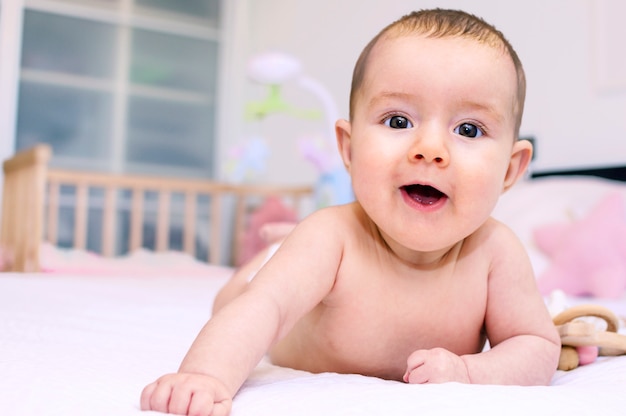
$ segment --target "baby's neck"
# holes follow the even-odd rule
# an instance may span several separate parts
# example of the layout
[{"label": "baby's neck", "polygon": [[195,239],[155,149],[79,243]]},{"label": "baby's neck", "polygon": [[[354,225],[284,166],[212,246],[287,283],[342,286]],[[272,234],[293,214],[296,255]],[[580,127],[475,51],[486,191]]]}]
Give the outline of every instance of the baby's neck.
[{"label": "baby's neck", "polygon": [[394,240],[387,237],[379,230],[382,239],[385,243],[388,251],[401,262],[412,268],[416,268],[424,271],[440,269],[451,262],[453,262],[457,259],[463,245],[464,240],[459,241],[448,247],[431,251],[416,251],[396,243]]}]

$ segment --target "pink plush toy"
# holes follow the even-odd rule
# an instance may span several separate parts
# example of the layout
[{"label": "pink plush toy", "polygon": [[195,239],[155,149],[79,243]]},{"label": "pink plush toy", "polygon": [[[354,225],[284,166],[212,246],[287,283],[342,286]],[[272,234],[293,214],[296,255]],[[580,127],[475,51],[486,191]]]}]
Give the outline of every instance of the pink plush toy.
[{"label": "pink plush toy", "polygon": [[[253,256],[267,246],[270,238],[279,238],[276,236],[269,236],[266,234],[274,232],[276,235],[276,230],[263,230],[268,224],[279,223],[295,224],[298,219],[297,213],[293,210],[285,205],[278,197],[270,196],[263,203],[260,207],[251,214],[248,223],[241,240],[240,252],[236,261],[236,265],[241,266],[253,258]],[[285,236],[289,231],[284,228]]]},{"label": "pink plush toy", "polygon": [[554,224],[535,229],[534,236],[537,246],[550,257],[551,263],[545,272],[539,276],[538,283],[541,292],[546,295],[558,288],[571,295],[588,295],[607,298],[615,298],[621,296],[626,286],[626,214],[624,198],[621,193],[615,192],[607,195],[583,218],[568,224]]}]

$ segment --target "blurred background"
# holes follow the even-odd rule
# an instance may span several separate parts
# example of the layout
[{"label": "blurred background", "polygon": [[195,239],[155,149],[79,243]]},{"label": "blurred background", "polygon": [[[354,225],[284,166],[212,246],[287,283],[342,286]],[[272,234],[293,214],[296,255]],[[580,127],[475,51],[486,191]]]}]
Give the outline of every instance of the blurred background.
[{"label": "blurred background", "polygon": [[541,170],[626,164],[626,26],[620,22],[626,11],[626,3],[619,0],[532,0],[509,2],[494,0],[339,0],[0,0],[0,158],[40,141],[53,145],[55,165],[110,171],[139,172],[222,179],[229,175],[229,165],[242,156],[246,143],[260,136],[266,145],[258,172],[244,180],[271,183],[315,183],[320,172],[316,164],[304,162],[300,139],[332,142],[325,114],[327,107],[319,95],[289,79],[281,83],[278,93],[291,111],[278,111],[254,118],[245,112],[251,103],[266,101],[270,88],[248,76],[251,57],[270,51],[284,52],[297,61],[300,73],[322,85],[340,117],[346,117],[352,68],[363,46],[384,26],[411,10],[435,7],[460,8],[481,16],[504,32],[516,49],[527,71],[528,93],[521,135],[535,137],[537,154],[533,169]]}]

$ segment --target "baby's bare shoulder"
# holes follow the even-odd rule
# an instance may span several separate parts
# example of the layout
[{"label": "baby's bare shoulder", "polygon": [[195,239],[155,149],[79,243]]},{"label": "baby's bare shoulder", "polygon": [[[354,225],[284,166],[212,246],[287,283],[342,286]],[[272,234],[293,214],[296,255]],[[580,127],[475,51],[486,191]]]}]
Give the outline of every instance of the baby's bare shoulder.
[{"label": "baby's bare shoulder", "polygon": [[357,234],[358,222],[353,204],[334,206],[323,208],[316,211],[309,215],[300,222],[290,234],[282,245],[301,250],[294,252],[298,255],[315,251],[328,254],[338,251],[343,252]]},{"label": "baby's bare shoulder", "polygon": [[473,245],[479,245],[482,247],[490,247],[498,251],[502,250],[507,251],[512,249],[515,250],[522,248],[521,242],[516,234],[505,224],[493,218],[490,218],[470,236],[467,238],[466,243]]},{"label": "baby's bare shoulder", "polygon": [[525,247],[515,233],[506,225],[494,219],[490,219],[474,233],[466,239],[463,245],[463,254],[483,264],[487,265],[491,283],[496,278],[503,277],[505,281],[513,276],[528,276],[532,275],[531,263]]},{"label": "baby's bare shoulder", "polygon": [[354,231],[364,222],[365,214],[357,203],[326,207],[315,211],[303,220],[301,224],[310,229],[319,231],[322,230],[344,234],[347,232]]},{"label": "baby's bare shoulder", "polygon": [[485,261],[489,263],[489,281],[491,286],[496,282],[512,287],[513,282],[527,282],[534,281],[534,274],[529,256],[523,244],[516,234],[506,225],[494,219],[490,219],[475,234],[476,239],[471,242],[472,247],[480,249],[472,250],[483,256]]}]

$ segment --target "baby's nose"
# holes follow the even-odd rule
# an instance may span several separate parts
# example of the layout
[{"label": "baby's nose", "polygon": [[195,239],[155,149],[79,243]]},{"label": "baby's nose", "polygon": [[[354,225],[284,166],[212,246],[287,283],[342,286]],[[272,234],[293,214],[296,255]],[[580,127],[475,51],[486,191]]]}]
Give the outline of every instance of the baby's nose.
[{"label": "baby's nose", "polygon": [[444,138],[439,134],[433,135],[421,135],[415,139],[409,153],[409,158],[413,161],[421,161],[429,163],[434,163],[438,166],[443,167],[449,163],[449,153]]}]

